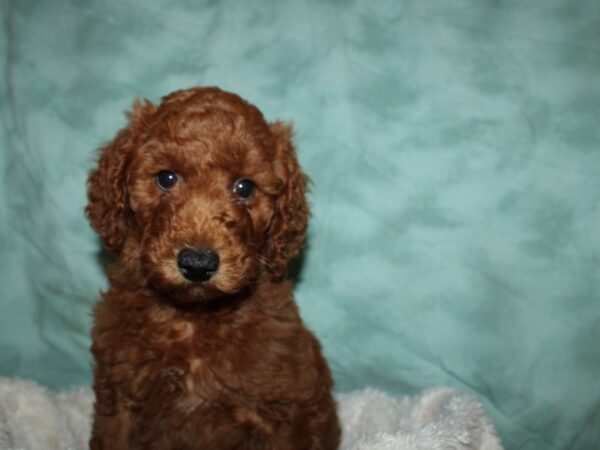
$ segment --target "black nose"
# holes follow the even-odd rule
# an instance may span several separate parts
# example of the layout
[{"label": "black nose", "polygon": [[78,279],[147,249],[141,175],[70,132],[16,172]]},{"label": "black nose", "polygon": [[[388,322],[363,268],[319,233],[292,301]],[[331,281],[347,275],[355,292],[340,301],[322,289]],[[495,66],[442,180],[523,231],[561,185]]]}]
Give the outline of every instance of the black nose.
[{"label": "black nose", "polygon": [[193,281],[206,281],[210,279],[213,274],[217,271],[219,264],[219,257],[216,251],[208,249],[193,249],[187,248],[180,251],[177,258],[177,264],[181,272],[186,279]]}]

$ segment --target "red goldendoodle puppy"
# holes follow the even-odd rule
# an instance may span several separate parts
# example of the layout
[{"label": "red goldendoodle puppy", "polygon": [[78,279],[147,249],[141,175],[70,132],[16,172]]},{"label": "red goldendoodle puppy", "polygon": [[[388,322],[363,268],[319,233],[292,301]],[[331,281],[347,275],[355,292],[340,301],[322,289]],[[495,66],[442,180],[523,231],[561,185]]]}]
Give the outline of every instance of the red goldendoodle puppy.
[{"label": "red goldendoodle puppy", "polygon": [[96,399],[90,448],[107,450],[130,449],[158,450],[193,449],[315,449],[332,450],[338,447],[340,430],[331,391],[333,381],[317,340],[303,325],[294,302],[291,283],[285,280],[286,265],[302,248],[309,213],[305,199],[306,177],[299,167],[291,140],[291,128],[281,123],[267,124],[259,110],[236,95],[214,88],[196,88],[172,93],[158,107],[149,102],[135,104],[127,125],[102,151],[98,167],[89,177],[87,216],[109,251],[118,258],[109,273],[110,287],[96,307],[92,351],[96,361],[94,385]]}]

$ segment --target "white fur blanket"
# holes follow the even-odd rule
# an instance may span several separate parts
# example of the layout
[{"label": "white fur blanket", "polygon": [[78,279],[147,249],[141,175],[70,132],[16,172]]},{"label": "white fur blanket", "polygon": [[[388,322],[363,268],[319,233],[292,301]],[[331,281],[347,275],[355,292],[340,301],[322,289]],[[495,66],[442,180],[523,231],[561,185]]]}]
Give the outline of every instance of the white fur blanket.
[{"label": "white fur blanket", "polygon": [[[342,450],[502,450],[493,426],[478,401],[472,397],[446,388],[436,388],[413,397],[395,398],[381,392],[371,389],[338,395],[339,412],[343,428]],[[93,393],[88,389],[80,389],[59,393],[54,393],[32,382],[0,377],[0,449],[39,450],[73,450],[86,449],[90,428],[90,414],[93,402]]]}]

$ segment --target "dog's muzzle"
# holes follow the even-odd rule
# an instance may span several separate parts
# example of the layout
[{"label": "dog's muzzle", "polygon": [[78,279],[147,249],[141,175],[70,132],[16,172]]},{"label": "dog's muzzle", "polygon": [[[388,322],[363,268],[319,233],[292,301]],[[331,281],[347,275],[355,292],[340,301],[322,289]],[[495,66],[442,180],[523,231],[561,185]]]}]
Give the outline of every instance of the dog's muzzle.
[{"label": "dog's muzzle", "polygon": [[180,271],[185,278],[191,281],[197,281],[201,282],[208,281],[217,270],[219,265],[219,256],[216,251],[209,249],[195,249],[185,248],[180,251],[177,257],[177,264]]}]

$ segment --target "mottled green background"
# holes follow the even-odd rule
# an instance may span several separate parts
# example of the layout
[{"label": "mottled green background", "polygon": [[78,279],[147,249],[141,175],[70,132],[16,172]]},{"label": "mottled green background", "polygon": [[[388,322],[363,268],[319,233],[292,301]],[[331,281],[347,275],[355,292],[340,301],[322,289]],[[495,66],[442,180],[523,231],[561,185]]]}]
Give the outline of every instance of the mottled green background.
[{"label": "mottled green background", "polygon": [[595,449],[600,439],[600,0],[486,1],[482,0],[296,1],[21,1],[0,0],[0,116],[0,219],[0,374],[34,379],[56,388],[90,384],[89,337],[90,309],[105,281],[98,256],[99,243],[83,218],[85,176],[94,162],[94,150],[125,122],[122,113],[138,95],[157,100],[169,91],[194,85],[217,85],[237,92],[261,107],[268,118],[294,121],[301,161],[315,182],[310,199],[314,213],[302,277],[296,293],[304,316],[323,342],[341,391],[374,385],[397,394],[410,393],[444,383],[475,394],[484,401],[508,449]]}]

